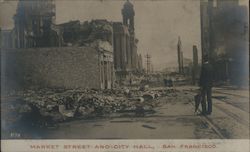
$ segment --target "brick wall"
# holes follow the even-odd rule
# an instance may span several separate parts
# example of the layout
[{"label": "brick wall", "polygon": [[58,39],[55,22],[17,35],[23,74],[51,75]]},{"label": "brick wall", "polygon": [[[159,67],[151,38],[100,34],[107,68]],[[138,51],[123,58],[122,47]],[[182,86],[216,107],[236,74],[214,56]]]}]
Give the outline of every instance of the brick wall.
[{"label": "brick wall", "polygon": [[79,87],[86,88],[100,88],[100,76],[98,62],[98,51],[92,48],[88,47],[60,47],[58,48],[46,48],[24,49],[12,49],[6,50],[1,52],[2,72],[2,87],[5,87],[5,89],[22,88],[27,88],[32,86],[43,87],[77,88]]}]

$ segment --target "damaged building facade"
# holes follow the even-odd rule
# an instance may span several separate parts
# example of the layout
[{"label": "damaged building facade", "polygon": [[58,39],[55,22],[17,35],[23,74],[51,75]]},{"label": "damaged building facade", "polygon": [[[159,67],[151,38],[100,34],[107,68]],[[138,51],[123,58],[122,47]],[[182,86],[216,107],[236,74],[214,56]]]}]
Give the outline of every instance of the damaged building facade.
[{"label": "damaged building facade", "polygon": [[202,0],[201,3],[201,32],[202,52],[202,56],[208,55],[213,66],[215,71],[214,74],[214,79],[217,81],[221,81],[226,82],[237,85],[249,85],[249,74],[248,70],[249,54],[249,39],[248,35],[249,31],[248,22],[249,24],[247,7],[239,5],[239,0]]},{"label": "damaged building facade", "polygon": [[[82,24],[78,22],[72,22],[65,24],[57,25],[57,28],[61,31],[66,30],[62,33],[62,37],[64,40],[61,47],[47,47],[13,48],[6,48],[2,51],[3,61],[6,68],[4,71],[5,74],[6,86],[14,88],[22,88],[36,86],[44,87],[67,88],[86,88],[107,89],[111,89],[114,85],[114,74],[113,59],[112,34],[113,36],[112,28],[112,24],[104,20],[94,20],[96,21],[86,22]],[[78,30],[79,34],[77,35],[74,30],[67,29],[73,27]]]},{"label": "damaged building facade", "polygon": [[60,47],[38,48],[12,49],[7,49],[3,50],[1,55],[3,60],[2,61],[3,67],[2,72],[2,87],[4,91],[9,91],[14,90],[34,88],[60,88],[73,89],[77,88],[100,89],[109,89],[113,86],[113,82],[112,67],[111,69],[113,60],[112,53],[101,46],[97,49],[93,47],[83,46],[79,47]]},{"label": "damaged building facade", "polygon": [[123,6],[121,13],[123,18],[123,22],[114,22],[113,24],[114,38],[114,65],[116,73],[116,77],[118,81],[120,81],[124,80],[133,74],[141,73],[142,69],[142,57],[137,52],[137,45],[139,41],[135,36],[134,19],[135,13],[132,2],[127,1]]},{"label": "damaged building facade", "polygon": [[[30,1],[20,0],[18,4],[16,13],[14,17],[14,29],[4,32],[1,42],[5,48],[2,52],[6,52],[5,56],[10,55],[7,51],[15,52],[19,54],[17,58],[26,63],[19,65],[38,64],[33,62],[36,55],[31,55],[25,62],[17,51],[30,52],[40,54],[44,50],[49,52],[50,48],[52,52],[56,52],[64,54],[64,52],[57,52],[59,50],[72,52],[73,57],[77,51],[73,50],[82,50],[82,61],[79,61],[83,68],[87,65],[89,60],[83,59],[87,56],[91,58],[90,60],[95,62],[94,64],[99,66],[89,66],[87,73],[91,73],[97,69],[99,71],[94,75],[98,77],[98,81],[99,85],[93,84],[92,86],[88,84],[75,85],[75,87],[83,87],[92,88],[109,89],[113,87],[116,79],[118,83],[130,79],[132,75],[142,74],[143,70],[142,63],[142,59],[141,55],[137,53],[137,45],[139,41],[135,36],[134,19],[135,14],[132,2],[126,1],[122,9],[122,22],[112,22],[105,20],[96,20],[81,22],[77,20],[59,24],[55,24],[56,17],[55,0],[44,0]],[[13,66],[11,70],[18,70],[13,67],[18,67],[22,69],[28,69],[25,67],[15,66],[12,64],[8,64]],[[88,56],[89,50],[93,50],[95,50],[94,56]],[[62,82],[62,87],[74,87],[74,85],[66,85]],[[48,84],[48,87],[53,86],[59,86],[47,82],[43,84]],[[66,70],[70,65],[62,63]],[[26,80],[25,76],[20,78],[20,82]],[[24,57],[23,58],[27,57],[27,53],[23,53]],[[84,74],[79,73],[84,80]],[[32,70],[28,72],[37,72],[37,70]],[[72,79],[79,76],[72,75]],[[73,80],[71,84],[77,84]],[[24,51],[29,50],[38,50],[36,51]],[[65,60],[71,60],[71,57]],[[5,73],[12,73],[12,72],[9,71]],[[34,74],[39,76],[40,73]],[[48,59],[43,60],[48,62]],[[19,61],[14,62],[14,63],[18,63]],[[58,76],[63,77],[60,74]],[[92,79],[90,76],[88,79]]]},{"label": "damaged building facade", "polygon": [[5,81],[4,87],[12,87],[9,89],[22,88],[36,86],[41,87],[84,88],[111,89],[114,85],[115,76],[114,78],[113,49],[113,30],[112,23],[105,20],[95,20],[88,22],[81,23],[76,21],[55,25],[55,6],[53,0],[48,0],[28,1],[20,0],[18,4],[16,15],[14,16],[15,28],[8,35],[1,39],[1,43],[5,44],[4,40],[7,38],[12,40],[12,44],[4,45],[1,54],[5,68],[3,70],[3,77]]},{"label": "damaged building facade", "polygon": [[55,1],[53,0],[41,0],[33,1],[19,0],[15,16],[14,17],[14,26],[15,24],[14,30],[13,30],[15,34],[13,38],[13,42],[14,48],[22,48],[43,47],[50,47],[59,46],[59,42],[57,34],[55,31],[51,30],[51,25],[56,23],[55,22]]}]

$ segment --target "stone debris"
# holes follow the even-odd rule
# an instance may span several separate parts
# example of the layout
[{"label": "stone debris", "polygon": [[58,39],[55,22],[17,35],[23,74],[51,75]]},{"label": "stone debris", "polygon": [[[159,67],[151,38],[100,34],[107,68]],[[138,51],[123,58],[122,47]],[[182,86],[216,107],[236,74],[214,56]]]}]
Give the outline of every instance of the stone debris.
[{"label": "stone debris", "polygon": [[48,124],[55,124],[56,122],[60,122],[76,118],[86,118],[100,116],[104,116],[113,113],[125,112],[127,111],[134,112],[138,116],[143,116],[146,114],[143,112],[152,110],[158,103],[156,99],[161,96],[172,95],[173,97],[174,89],[166,89],[146,91],[142,91],[138,88],[136,89],[130,88],[123,88],[121,89],[110,90],[80,89],[69,90],[59,89],[51,89],[29,90],[25,91],[21,93],[16,93],[20,96],[14,103],[10,103],[9,109],[10,108],[12,112],[15,112],[15,116],[19,116],[16,119],[23,121],[29,121],[40,125],[41,126],[51,126]]},{"label": "stone debris", "polygon": [[147,125],[142,125],[142,127],[150,129],[156,129],[156,127],[154,127]]},{"label": "stone debris", "polygon": [[143,85],[141,86],[140,86],[139,90],[141,91],[145,91],[149,89],[149,85]]},{"label": "stone debris", "polygon": [[142,96],[145,101],[153,100],[155,98],[155,94],[151,94],[147,93],[148,94],[145,94]]},{"label": "stone debris", "polygon": [[[112,24],[112,23],[106,20],[95,20],[89,21],[91,22],[86,21],[83,23],[77,20],[76,21],[72,21],[58,25],[62,33],[62,39],[63,39],[66,46],[87,46],[89,45],[98,46],[102,48],[111,47],[112,39],[109,37],[111,36],[113,31]],[[106,43],[99,43],[101,42],[108,42]],[[111,43],[108,46],[107,43]]]}]

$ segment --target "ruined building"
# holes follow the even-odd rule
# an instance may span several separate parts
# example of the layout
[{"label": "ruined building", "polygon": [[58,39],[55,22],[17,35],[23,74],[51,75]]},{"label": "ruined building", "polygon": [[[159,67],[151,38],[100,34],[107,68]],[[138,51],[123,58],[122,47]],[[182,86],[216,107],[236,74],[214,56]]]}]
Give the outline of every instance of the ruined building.
[{"label": "ruined building", "polygon": [[[11,52],[15,54],[9,59],[14,63],[5,62],[10,67],[6,73],[9,77],[19,81],[12,83],[22,87],[27,84],[44,85],[58,87],[67,87],[72,88],[77,87],[109,89],[113,87],[115,79],[119,81],[126,80],[133,74],[141,74],[143,70],[142,65],[142,58],[137,52],[138,39],[135,37],[134,18],[135,13],[132,5],[129,1],[125,2],[122,10],[123,22],[112,22],[105,20],[95,20],[82,22],[78,21],[71,21],[60,24],[55,24],[55,7],[54,0],[40,0],[32,1],[20,0],[18,4],[16,15],[14,16],[15,28],[10,32],[6,32],[4,41],[11,42],[6,48],[16,48],[14,49],[5,49],[7,57]],[[39,56],[42,60],[33,60]],[[22,49],[23,53],[15,52]],[[52,67],[42,62],[50,63]],[[59,70],[64,68],[66,73]],[[58,70],[52,68],[57,66]],[[18,70],[17,67],[23,70],[23,71]],[[60,55],[63,60],[59,59]],[[47,74],[52,72],[53,75]],[[43,75],[43,72],[48,73]],[[17,74],[20,77],[16,78]],[[75,54],[79,55],[77,58]]]},{"label": "ruined building", "polygon": [[100,20],[102,19],[98,20],[86,21],[82,23],[80,21],[76,20],[77,21],[72,21],[56,25],[53,25],[53,29],[55,29],[55,31],[58,31],[58,35],[61,36],[62,40],[63,40],[61,44],[63,46],[82,46],[95,45],[96,40],[97,41],[108,42],[111,47],[113,46],[113,30],[112,23],[106,20]]},{"label": "ruined building", "polygon": [[202,0],[200,9],[201,13],[201,32],[202,52],[202,56],[208,55],[213,66],[215,71],[214,74],[214,79],[218,81],[224,81],[239,85],[248,84],[248,73],[249,47],[249,39],[248,35],[249,31],[248,22],[248,15],[247,6],[239,5],[239,0]]},{"label": "ruined building", "polygon": [[80,47],[62,47],[40,48],[7,49],[2,51],[2,55],[4,56],[5,60],[3,60],[2,78],[3,82],[2,86],[4,90],[23,89],[32,87],[43,88],[62,88],[71,89],[80,88],[111,89],[113,86],[113,59],[112,52],[101,47],[97,49],[93,47],[82,46]]},{"label": "ruined building", "polygon": [[[83,24],[78,24],[78,22],[74,22],[58,25],[61,30],[62,36],[64,40],[62,47],[42,47],[30,48],[4,49],[2,52],[5,57],[3,63],[5,67],[4,72],[5,87],[12,87],[9,89],[18,88],[26,88],[34,86],[43,87],[68,88],[86,88],[107,89],[111,89],[114,85],[115,76],[114,75],[112,37],[113,35],[112,24],[104,20],[94,20],[96,21],[86,22]],[[68,30],[73,27],[80,30],[77,31],[83,34],[73,34],[75,30]]]},{"label": "ruined building", "polygon": [[131,56],[130,58],[132,51],[131,53],[130,44],[128,28],[121,23],[119,22],[115,22],[114,24],[113,22],[114,36],[114,61],[115,65],[114,66],[116,71],[116,75],[122,76],[122,75],[126,76],[127,72],[127,70],[130,70],[131,66]]},{"label": "ruined building", "polygon": [[55,31],[51,30],[51,25],[54,24],[55,20],[55,5],[54,0],[41,0],[31,1],[23,0],[19,0],[17,8],[17,11],[14,17],[14,21],[15,27],[14,29],[15,35],[13,38],[15,48],[25,48],[40,47],[44,47],[59,46],[59,41],[57,35]]},{"label": "ruined building", "polygon": [[177,50],[178,63],[179,73],[182,74],[183,74],[184,70],[183,63],[183,57],[182,46],[181,42],[180,37],[178,37]]},{"label": "ruined building", "polygon": [[42,0],[30,1],[20,0],[18,4],[17,12],[14,18],[15,24],[13,32],[14,34],[12,38],[15,42],[15,46],[4,48],[1,53],[4,57],[3,64],[3,77],[4,82],[3,86],[6,90],[11,89],[26,88],[31,87],[78,88],[112,89],[114,80],[113,47],[113,24],[105,20],[94,20],[90,22],[81,23],[78,21],[73,21],[57,25],[54,24],[55,16],[54,4],[52,0]]},{"label": "ruined building", "polygon": [[136,73],[138,71],[142,71],[142,64],[142,60],[138,60],[137,46],[138,40],[135,36],[134,19],[135,14],[132,2],[126,1],[122,9],[123,23],[119,22],[114,22],[113,24],[114,40],[114,65],[116,73],[116,76],[118,80],[126,79],[127,76],[132,73]]}]

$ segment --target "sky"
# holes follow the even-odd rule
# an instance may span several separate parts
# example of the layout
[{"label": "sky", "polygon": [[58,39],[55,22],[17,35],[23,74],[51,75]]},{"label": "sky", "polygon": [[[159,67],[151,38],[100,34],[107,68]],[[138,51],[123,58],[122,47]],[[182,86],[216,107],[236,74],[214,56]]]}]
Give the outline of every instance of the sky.
[{"label": "sky", "polygon": [[[200,0],[129,0],[133,3],[135,11],[135,32],[136,36],[139,40],[138,47],[138,52],[142,54],[143,58],[148,52],[152,57],[152,63],[155,70],[159,70],[168,67],[177,67],[177,46],[178,36],[180,36],[182,43],[182,49],[184,58],[192,59],[192,51],[193,45],[197,45],[198,49],[199,59],[200,60],[201,51],[200,40],[201,39],[200,32]],[[106,19],[113,22],[122,21],[121,10],[125,0],[56,0],[56,23],[60,23],[67,22],[71,20],[79,20],[83,22],[87,20],[98,19]],[[5,15],[0,15],[0,26],[5,29],[14,27],[12,18],[15,13],[17,2],[14,1],[0,3],[0,13]],[[145,58],[144,63],[145,65]]]}]

